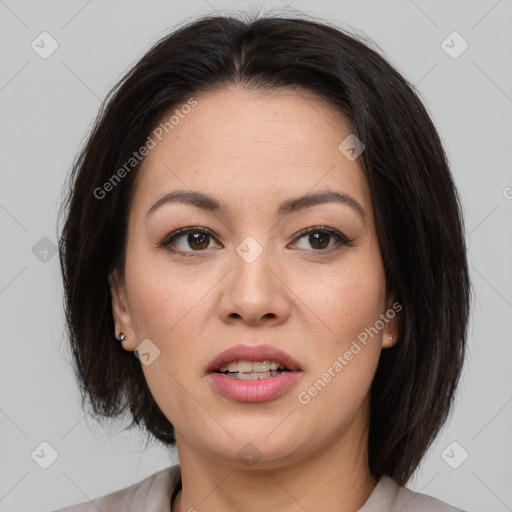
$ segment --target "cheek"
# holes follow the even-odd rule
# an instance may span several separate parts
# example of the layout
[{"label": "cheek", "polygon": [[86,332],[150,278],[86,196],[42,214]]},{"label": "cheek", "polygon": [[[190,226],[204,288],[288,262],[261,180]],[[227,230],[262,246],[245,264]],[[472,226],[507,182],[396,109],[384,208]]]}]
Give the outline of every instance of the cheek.
[{"label": "cheek", "polygon": [[195,408],[195,401],[191,399],[190,390],[194,389],[201,367],[198,363],[198,355],[204,327],[201,323],[207,318],[204,308],[209,306],[205,296],[210,288],[206,282],[198,280],[197,274],[192,281],[182,274],[170,273],[166,268],[140,268],[132,274],[130,293],[132,300],[130,305],[134,313],[136,337],[140,340],[148,338],[158,346],[161,355],[149,366],[141,365],[148,387],[157,404],[177,430],[187,429],[191,422],[201,424],[204,411]]},{"label": "cheek", "polygon": [[[298,406],[306,428],[314,429],[320,437],[327,436],[348,428],[357,417],[361,422],[365,415],[360,416],[361,407],[367,398],[378,363],[378,351],[361,345],[361,351],[354,355],[350,361],[344,358],[345,352],[338,353],[314,375],[300,387],[298,399],[301,405]],[[319,416],[323,421],[318,422]],[[341,361],[337,357],[341,355]]]},{"label": "cheek", "polygon": [[319,330],[316,334],[326,345],[341,350],[345,344],[355,338],[368,327],[372,326],[384,311],[385,303],[385,279],[380,262],[362,254],[359,254],[349,262],[329,268],[321,269],[311,278],[304,279],[304,272],[293,287],[294,291],[303,303],[303,314],[319,325]]},{"label": "cheek", "polygon": [[[126,274],[129,300],[138,337],[142,336],[159,340],[164,344],[170,343],[180,331],[186,330],[192,334],[199,326],[197,322],[198,313],[207,303],[207,296],[212,287],[208,277],[208,273],[198,276],[197,270],[180,267],[170,264],[166,259],[161,257],[155,258],[140,250],[139,254],[133,251],[131,259],[126,261]],[[204,314],[199,317],[204,319]]]},{"label": "cheek", "polygon": [[333,425],[351,421],[355,416],[369,390],[379,359],[381,348],[381,333],[368,335],[369,328],[375,325],[385,307],[385,278],[380,260],[368,253],[359,255],[348,263],[322,276],[319,283],[315,280],[315,286],[304,286],[302,290],[304,300],[322,321],[323,328],[322,334],[315,337],[315,350],[311,350],[311,372],[301,389],[303,401],[309,401],[305,407],[312,416],[328,408],[331,412],[321,428],[329,430]]}]

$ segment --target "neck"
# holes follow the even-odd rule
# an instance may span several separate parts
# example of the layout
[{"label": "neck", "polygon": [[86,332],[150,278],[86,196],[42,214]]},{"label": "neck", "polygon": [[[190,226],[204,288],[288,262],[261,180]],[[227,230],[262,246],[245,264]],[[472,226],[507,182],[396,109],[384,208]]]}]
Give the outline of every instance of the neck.
[{"label": "neck", "polygon": [[255,512],[268,509],[289,512],[304,510],[311,512],[356,512],[366,501],[378,482],[370,473],[367,461],[367,429],[356,420],[341,439],[337,439],[292,462],[266,465],[260,461],[251,468],[240,468],[238,461],[221,460],[216,456],[209,456],[198,450],[177,432],[177,441],[182,479],[182,489],[172,504],[172,512],[181,512],[206,509],[210,512]]}]

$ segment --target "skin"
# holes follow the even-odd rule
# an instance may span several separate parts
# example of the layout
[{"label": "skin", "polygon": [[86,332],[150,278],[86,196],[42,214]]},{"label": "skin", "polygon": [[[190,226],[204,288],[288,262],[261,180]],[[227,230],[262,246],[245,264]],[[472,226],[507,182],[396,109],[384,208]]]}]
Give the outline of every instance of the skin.
[{"label": "skin", "polygon": [[[298,394],[313,385],[362,332],[391,308],[393,297],[386,297],[386,282],[375,229],[371,198],[365,177],[356,160],[349,160],[337,147],[352,131],[346,118],[323,100],[301,89],[282,89],[262,94],[236,86],[195,96],[198,103],[149,153],[138,172],[129,216],[125,268],[112,276],[111,291],[116,332],[128,335],[122,347],[131,352],[147,337],[161,352],[150,365],[141,365],[149,387],[161,410],[175,427],[184,487],[172,504],[172,512],[189,510],[228,511],[355,511],[364,504],[377,482],[368,469],[367,446],[370,387],[382,349],[389,347],[397,337],[397,318],[389,322],[306,406],[298,401]],[[220,395],[211,385],[204,369],[220,351],[242,342],[253,344],[269,343],[292,355],[302,365],[303,377],[284,394],[265,403],[239,403]],[[366,222],[347,204],[327,203],[278,217],[277,206],[285,199],[326,189],[350,194],[364,209]],[[190,204],[167,203],[145,217],[151,206],[164,195],[178,189],[206,192],[229,205],[229,212],[208,212]],[[158,244],[177,228],[202,225],[213,235],[190,245],[187,233],[174,241],[173,247],[191,256],[181,256]],[[297,232],[323,224],[355,240],[346,247],[330,237],[323,244]],[[248,235],[257,240],[263,252],[249,265],[235,250]],[[236,456],[249,440],[256,447],[261,458],[250,468]]]}]

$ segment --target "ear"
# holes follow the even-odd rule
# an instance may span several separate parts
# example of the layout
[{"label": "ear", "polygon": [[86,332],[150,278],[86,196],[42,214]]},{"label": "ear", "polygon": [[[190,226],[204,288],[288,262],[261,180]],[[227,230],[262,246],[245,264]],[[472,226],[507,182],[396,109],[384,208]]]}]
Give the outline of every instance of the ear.
[{"label": "ear", "polygon": [[114,335],[118,337],[120,333],[124,333],[128,338],[122,343],[123,349],[130,351],[134,351],[137,346],[130,308],[128,303],[124,278],[121,272],[116,267],[108,276],[112,306],[112,311],[115,327],[115,331]]},{"label": "ear", "polygon": [[400,319],[401,317],[399,312],[404,308],[399,302],[394,300],[394,295],[392,295],[387,299],[386,309],[383,313],[382,319],[383,319],[385,325],[383,331],[382,348],[390,348],[396,344],[400,335]]}]

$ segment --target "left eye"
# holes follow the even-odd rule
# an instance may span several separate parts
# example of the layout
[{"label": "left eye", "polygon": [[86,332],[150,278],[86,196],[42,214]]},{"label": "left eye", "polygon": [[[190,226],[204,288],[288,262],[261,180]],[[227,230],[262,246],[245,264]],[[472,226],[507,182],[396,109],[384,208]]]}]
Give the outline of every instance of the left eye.
[{"label": "left eye", "polygon": [[[160,245],[175,253],[187,253],[200,252],[209,248],[213,238],[213,234],[207,229],[200,227],[187,227],[176,231],[166,238]],[[308,236],[307,241],[313,248],[313,252],[329,252],[334,244],[328,245],[333,241],[342,246],[350,245],[353,240],[334,229],[326,227],[312,227],[297,234],[294,240],[300,240]],[[180,247],[178,243],[183,238],[185,246]],[[188,250],[186,245],[193,250]],[[308,247],[301,249],[310,250]]]},{"label": "left eye", "polygon": [[[298,236],[298,240],[307,237],[307,242],[313,247],[314,251],[321,251],[328,248],[329,242],[333,240],[341,245],[349,245],[354,239],[350,239],[343,234],[333,229],[325,227],[313,227],[301,232]],[[307,246],[305,249],[308,250]]]}]

